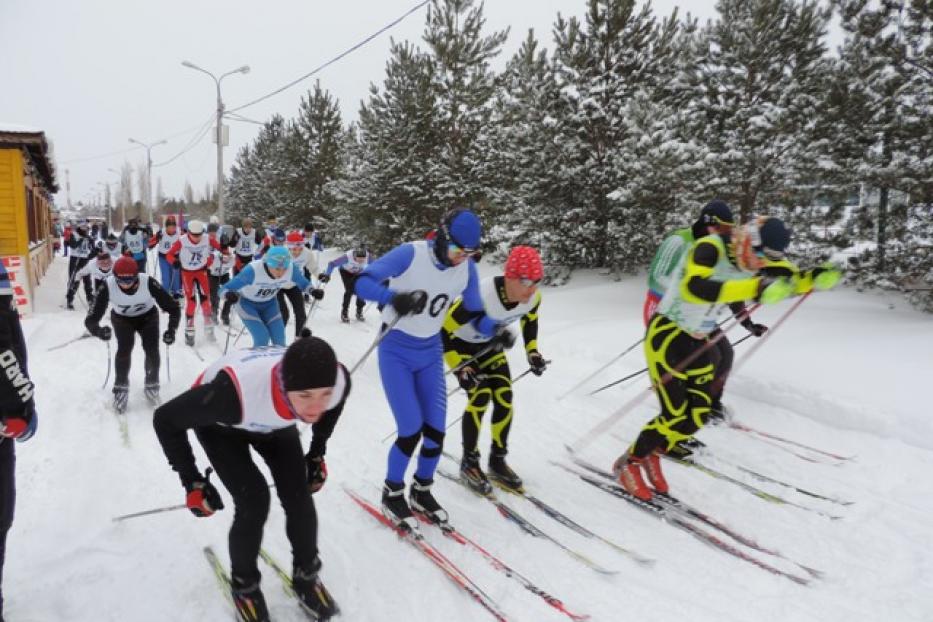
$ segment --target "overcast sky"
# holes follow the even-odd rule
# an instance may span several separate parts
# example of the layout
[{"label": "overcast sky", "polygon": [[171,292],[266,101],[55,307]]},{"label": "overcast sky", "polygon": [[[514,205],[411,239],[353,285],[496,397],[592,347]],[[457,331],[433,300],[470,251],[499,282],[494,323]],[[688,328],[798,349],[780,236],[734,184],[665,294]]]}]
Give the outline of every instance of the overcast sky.
[{"label": "overcast sky", "polygon": [[[291,0],[159,0],[0,0],[0,122],[41,128],[54,143],[62,188],[56,203],[66,205],[65,169],[70,170],[71,202],[90,199],[101,189],[97,182],[115,182],[118,176],[107,171],[127,160],[134,166],[146,160],[144,149],[130,150],[129,137],[150,143],[169,137],[168,144],[152,149],[154,163],[164,162],[179,153],[198,133],[215,108],[215,85],[209,77],[180,65],[186,59],[218,75],[248,63],[251,73],[230,75],[223,82],[223,98],[228,109],[260,97],[297,78],[374,33],[419,4],[419,0]],[[339,101],[344,120],[354,119],[371,82],[381,85],[391,37],[419,42],[424,28],[426,6],[352,54],[295,87],[239,113],[262,122],[275,113],[293,117],[300,98],[317,78]],[[499,64],[514,53],[528,29],[533,27],[544,45],[552,48],[550,31],[557,14],[582,16],[586,0],[486,0],[487,32],[512,27]],[[153,180],[161,176],[165,195],[181,197],[186,178],[198,194],[216,178],[215,148],[208,131],[196,146],[170,164],[153,168]],[[677,4],[704,21],[715,16],[713,0],[655,0],[652,4],[657,15],[668,15]],[[223,150],[226,171],[239,148],[253,138],[260,126],[230,121],[231,145]]]}]

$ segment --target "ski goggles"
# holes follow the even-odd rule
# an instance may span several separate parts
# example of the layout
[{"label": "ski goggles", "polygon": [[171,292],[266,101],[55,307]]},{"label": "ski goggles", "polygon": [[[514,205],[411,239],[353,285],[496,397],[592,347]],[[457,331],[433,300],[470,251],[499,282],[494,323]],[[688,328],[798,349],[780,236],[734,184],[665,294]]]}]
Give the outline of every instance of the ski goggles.
[{"label": "ski goggles", "polygon": [[138,275],[115,275],[115,279],[119,285],[129,286],[135,284],[138,280]]},{"label": "ski goggles", "polygon": [[539,285],[541,281],[541,279],[520,278],[519,281],[522,286],[527,288]]},{"label": "ski goggles", "polygon": [[462,247],[454,242],[448,242],[448,252],[452,255],[457,257],[466,256],[475,256],[480,253],[480,249],[474,248],[474,249]]}]

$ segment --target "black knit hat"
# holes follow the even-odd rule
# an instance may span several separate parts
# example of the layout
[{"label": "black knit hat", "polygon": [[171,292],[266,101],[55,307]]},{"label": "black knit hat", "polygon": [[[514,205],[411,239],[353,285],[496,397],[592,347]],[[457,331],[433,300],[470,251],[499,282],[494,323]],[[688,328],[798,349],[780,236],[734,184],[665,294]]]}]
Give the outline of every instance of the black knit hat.
[{"label": "black knit hat", "polygon": [[324,340],[313,336],[298,339],[290,345],[283,356],[281,371],[283,384],[286,391],[296,391],[320,388],[333,387],[336,383],[338,366],[336,356],[330,345]]},{"label": "black knit hat", "polygon": [[790,242],[791,234],[781,219],[774,217],[769,217],[759,227],[759,233],[761,245],[765,251],[770,250],[777,254],[783,254]]}]

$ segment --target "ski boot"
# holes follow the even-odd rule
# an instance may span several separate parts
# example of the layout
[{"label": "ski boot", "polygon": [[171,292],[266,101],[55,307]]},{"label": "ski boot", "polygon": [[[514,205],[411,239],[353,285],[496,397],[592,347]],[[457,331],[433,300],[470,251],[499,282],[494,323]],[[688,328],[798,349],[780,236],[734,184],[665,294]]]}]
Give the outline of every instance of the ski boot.
[{"label": "ski boot", "polygon": [[319,558],[315,558],[311,568],[305,569],[295,566],[293,570],[292,585],[296,596],[299,600],[303,609],[310,611],[319,621],[325,621],[338,614],[340,610],[333,598],[319,578],[321,563]]},{"label": "ski boot", "polygon": [[362,308],[358,308],[356,314],[356,320],[359,321],[365,321]]},{"label": "ski boot", "polygon": [[74,310],[75,308],[73,303],[71,300],[67,300],[69,301],[66,301],[66,309],[69,310]]},{"label": "ski boot", "polygon": [[410,490],[409,501],[412,510],[424,516],[434,523],[442,527],[447,525],[449,518],[448,513],[438,503],[431,492],[431,488],[433,484],[433,480],[424,480],[415,476]]},{"label": "ski boot", "polygon": [[345,323],[349,323],[349,317],[348,312],[345,310],[341,312],[341,322]]},{"label": "ski boot", "polygon": [[718,400],[713,402],[710,408],[710,412],[708,418],[707,425],[714,426],[724,424],[729,424],[733,419],[731,411],[720,402]]},{"label": "ski boot", "polygon": [[195,329],[194,325],[193,318],[189,317],[186,321],[185,334],[185,341],[186,345],[190,346],[194,346],[195,342]]},{"label": "ski boot", "polygon": [[669,487],[663,474],[660,463],[661,451],[655,450],[645,458],[642,464],[649,481],[654,489],[657,493],[665,494],[669,492]]},{"label": "ski boot", "polygon": [[397,484],[392,482],[385,481],[382,496],[382,511],[402,532],[409,533],[417,533],[418,524],[412,513],[410,508],[404,497],[404,483]]},{"label": "ski boot", "polygon": [[522,479],[508,466],[505,460],[506,451],[494,447],[491,451],[488,463],[489,475],[491,479],[495,481],[503,488],[510,491],[520,493],[524,492]]},{"label": "ski boot", "polygon": [[212,320],[210,315],[204,315],[204,330],[206,338],[211,342],[216,342],[216,337],[214,331],[214,323]]},{"label": "ski boot", "polygon": [[223,325],[229,327],[230,323],[229,309],[226,309],[220,313],[220,320]]},{"label": "ski boot", "polygon": [[613,465],[613,472],[616,476],[620,484],[628,493],[641,500],[646,501],[650,501],[653,495],[644,480],[641,471],[642,459],[631,456],[627,450]]},{"label": "ski boot", "polygon": [[158,382],[147,382],[144,387],[144,393],[146,398],[152,406],[157,406],[161,403],[159,393],[160,386]]},{"label": "ski boot", "polygon": [[326,481],[328,473],[324,456],[306,457],[308,473],[308,484],[310,492],[313,494],[320,490]]},{"label": "ski boot", "polygon": [[248,585],[235,576],[231,580],[231,589],[232,599],[238,614],[238,618],[244,622],[270,622],[268,609],[258,581],[252,583]]},{"label": "ski boot", "polygon": [[128,402],[128,384],[115,384],[113,388],[113,395],[114,393],[113,402],[114,408],[119,415],[126,411]]},{"label": "ski boot", "polygon": [[674,458],[684,460],[694,455],[698,455],[702,454],[706,447],[705,443],[694,437],[691,437],[677,441],[674,446],[667,451],[667,454]]},{"label": "ski boot", "polygon": [[492,493],[492,486],[486,475],[482,470],[479,462],[480,456],[478,451],[464,452],[460,467],[460,478],[465,483],[476,493],[485,496],[490,496]]}]

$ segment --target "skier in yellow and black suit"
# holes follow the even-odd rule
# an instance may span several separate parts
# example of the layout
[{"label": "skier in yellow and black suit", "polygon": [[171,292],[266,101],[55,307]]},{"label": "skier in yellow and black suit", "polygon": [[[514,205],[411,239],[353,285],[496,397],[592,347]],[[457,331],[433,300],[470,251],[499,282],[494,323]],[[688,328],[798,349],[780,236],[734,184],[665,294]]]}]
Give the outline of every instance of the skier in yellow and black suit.
[{"label": "skier in yellow and black suit", "polygon": [[[776,218],[761,218],[727,236],[712,234],[696,240],[682,259],[647,329],[644,347],[650,375],[661,406],[661,413],[646,424],[633,444],[613,465],[622,487],[645,501],[653,496],[642,476],[643,466],[654,490],[667,493],[668,487],[661,471],[659,456],[693,435],[709,418],[712,403],[711,386],[716,374],[717,350],[710,344],[711,336],[717,329],[717,315],[732,303],[754,300],[775,304],[793,293],[795,285],[788,279],[757,276],[757,271],[763,267],[763,257],[781,258],[791,236],[782,221]],[[670,380],[661,381],[669,373]]]},{"label": "skier in yellow and black suit", "polygon": [[[461,465],[461,476],[468,485],[481,494],[490,494],[491,486],[479,463],[478,441],[483,416],[490,401],[494,404],[491,426],[492,441],[488,464],[490,476],[504,487],[514,490],[522,490],[522,480],[506,463],[507,443],[513,415],[511,374],[505,353],[500,349],[488,349],[490,341],[470,325],[473,317],[458,301],[451,308],[444,323],[442,333],[447,364],[455,373],[462,388],[468,392],[469,400],[462,418],[462,434],[463,454]],[[543,275],[543,268],[537,251],[527,246],[516,246],[511,252],[505,266],[504,275],[484,280],[480,287],[486,315],[499,323],[500,329],[519,319],[528,362],[532,372],[540,376],[546,368],[545,360],[537,349],[538,311],[541,299],[537,286]]]}]

